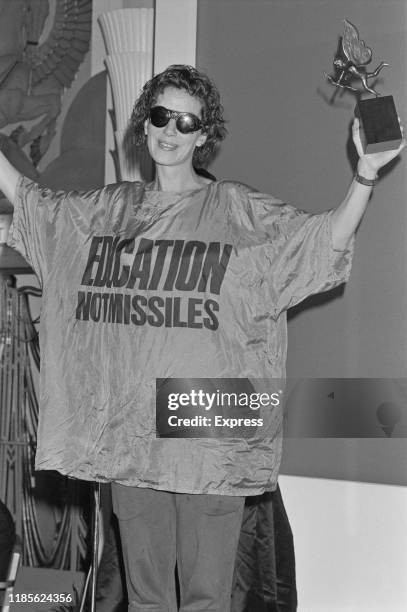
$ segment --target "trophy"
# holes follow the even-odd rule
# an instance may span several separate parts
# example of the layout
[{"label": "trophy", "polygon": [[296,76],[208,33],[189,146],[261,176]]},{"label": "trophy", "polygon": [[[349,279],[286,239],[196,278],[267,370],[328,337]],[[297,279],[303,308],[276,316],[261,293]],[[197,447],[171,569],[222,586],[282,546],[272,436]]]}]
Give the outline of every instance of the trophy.
[{"label": "trophy", "polygon": [[[391,95],[382,96],[369,85],[369,79],[375,78],[384,67],[390,65],[386,62],[382,61],[374,71],[368,72],[366,67],[372,60],[372,51],[359,36],[357,28],[348,21],[344,19],[344,31],[339,43],[338,51],[333,62],[335,72],[334,76],[325,75],[331,84],[338,88],[346,89],[356,93],[360,97],[362,93],[367,92],[375,96],[364,99],[359,99],[355,109],[355,115],[360,119],[362,145],[365,153],[369,153],[397,149],[403,139],[393,98]],[[361,88],[353,87],[355,81],[361,83]],[[332,103],[338,89],[331,99]]]}]

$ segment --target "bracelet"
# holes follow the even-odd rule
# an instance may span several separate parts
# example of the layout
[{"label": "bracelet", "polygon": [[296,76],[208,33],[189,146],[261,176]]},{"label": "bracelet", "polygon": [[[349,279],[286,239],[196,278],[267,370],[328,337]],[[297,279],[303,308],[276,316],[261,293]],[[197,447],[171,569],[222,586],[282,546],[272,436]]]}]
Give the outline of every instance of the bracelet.
[{"label": "bracelet", "polygon": [[363,185],[372,187],[376,185],[378,179],[377,175],[374,179],[368,179],[358,174],[357,170],[354,176],[354,181],[358,182]]}]

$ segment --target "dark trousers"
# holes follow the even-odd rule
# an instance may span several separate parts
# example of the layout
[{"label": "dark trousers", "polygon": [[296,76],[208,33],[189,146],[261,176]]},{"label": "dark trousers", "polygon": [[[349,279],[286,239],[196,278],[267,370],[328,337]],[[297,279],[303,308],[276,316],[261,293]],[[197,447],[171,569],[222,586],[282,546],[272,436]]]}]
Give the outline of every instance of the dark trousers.
[{"label": "dark trousers", "polygon": [[244,498],[236,496],[202,495],[180,494],[135,487],[128,487],[114,483],[112,487],[113,508],[119,522],[129,602],[129,612],[173,612],[177,609],[174,570],[177,563],[180,591],[180,612],[229,612],[236,554],[242,522]]}]

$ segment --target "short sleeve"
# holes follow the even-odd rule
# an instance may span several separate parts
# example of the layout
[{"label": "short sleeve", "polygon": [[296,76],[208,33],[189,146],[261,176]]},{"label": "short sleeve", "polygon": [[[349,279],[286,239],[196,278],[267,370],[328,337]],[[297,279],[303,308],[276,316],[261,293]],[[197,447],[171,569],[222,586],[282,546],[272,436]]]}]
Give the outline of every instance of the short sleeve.
[{"label": "short sleeve", "polygon": [[299,303],[311,295],[329,290],[347,281],[350,275],[354,246],[354,236],[350,241],[347,249],[339,252],[333,248],[331,225],[333,210],[317,214],[311,214],[284,203],[264,194],[248,194],[251,212],[257,223],[266,234],[269,241],[269,248],[267,252],[267,275],[275,302],[274,309],[276,316]]},{"label": "short sleeve", "polygon": [[76,191],[53,191],[21,176],[18,182],[14,207],[13,221],[10,230],[8,244],[19,252],[32,267],[42,286],[52,264],[54,252],[60,242],[72,243],[78,234],[85,236],[99,227],[105,226],[111,214],[111,201],[117,197],[120,190],[118,186],[111,185],[103,188],[80,192]]}]

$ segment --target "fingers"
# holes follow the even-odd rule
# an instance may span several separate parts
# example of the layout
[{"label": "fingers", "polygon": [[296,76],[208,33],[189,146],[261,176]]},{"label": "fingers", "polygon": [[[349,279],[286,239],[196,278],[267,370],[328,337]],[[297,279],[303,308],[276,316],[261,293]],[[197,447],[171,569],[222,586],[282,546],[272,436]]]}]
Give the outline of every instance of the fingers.
[{"label": "fingers", "polygon": [[352,125],[352,134],[353,140],[356,145],[356,142],[360,141],[360,130],[361,126],[360,121],[357,117],[354,117]]},{"label": "fingers", "polygon": [[404,130],[403,126],[401,122],[400,116],[397,116],[400,128],[400,130],[403,136],[404,136]]},{"label": "fingers", "polygon": [[358,118],[356,117],[354,117],[352,125],[352,131],[353,139],[354,137],[359,135],[360,126],[360,122]]},{"label": "fingers", "polygon": [[356,117],[355,116],[352,125],[352,136],[353,142],[356,148],[356,150],[360,158],[363,155],[363,151],[360,133],[360,122],[358,118]]},{"label": "fingers", "polygon": [[405,147],[407,143],[404,133],[404,128],[401,122],[400,116],[398,116],[398,118],[400,129],[402,136],[402,140],[398,150],[398,152],[401,152]]},{"label": "fingers", "polygon": [[406,147],[407,143],[406,139],[404,137],[399,147],[398,151],[399,153]]}]

